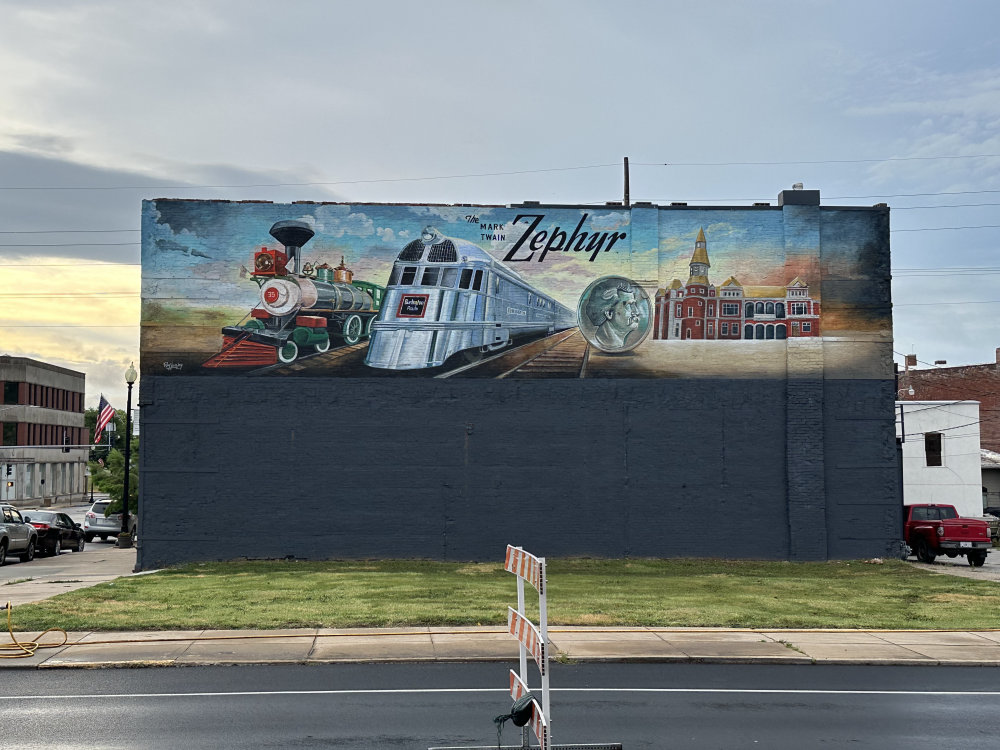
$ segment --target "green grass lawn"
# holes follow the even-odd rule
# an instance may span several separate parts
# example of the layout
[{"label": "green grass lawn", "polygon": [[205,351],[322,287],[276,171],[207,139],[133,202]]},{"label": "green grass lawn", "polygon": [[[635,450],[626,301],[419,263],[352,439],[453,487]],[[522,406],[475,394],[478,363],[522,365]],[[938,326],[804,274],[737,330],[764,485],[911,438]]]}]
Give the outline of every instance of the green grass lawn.
[{"label": "green grass lawn", "polygon": [[[516,579],[498,564],[415,561],[362,561],[348,562],[245,561],[188,565],[143,576],[129,577],[13,608],[14,629],[29,632],[55,626],[70,630],[160,630],[218,628],[365,627],[504,625],[507,605],[516,606]],[[1000,584],[926,572],[899,561],[803,563],[705,560],[631,560],[549,559],[549,625],[630,626],[714,626],[764,628],[1000,629]],[[537,598],[529,585],[527,600],[537,611]]]}]

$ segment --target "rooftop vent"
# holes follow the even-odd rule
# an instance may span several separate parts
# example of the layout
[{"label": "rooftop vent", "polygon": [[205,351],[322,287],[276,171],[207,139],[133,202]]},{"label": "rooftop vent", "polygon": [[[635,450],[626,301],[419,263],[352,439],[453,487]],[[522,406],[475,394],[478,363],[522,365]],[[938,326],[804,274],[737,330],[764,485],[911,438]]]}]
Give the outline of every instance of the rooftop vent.
[{"label": "rooftop vent", "polygon": [[820,206],[820,190],[804,190],[802,183],[794,183],[792,190],[784,190],[779,193],[778,198],[778,206],[794,205],[797,206]]}]

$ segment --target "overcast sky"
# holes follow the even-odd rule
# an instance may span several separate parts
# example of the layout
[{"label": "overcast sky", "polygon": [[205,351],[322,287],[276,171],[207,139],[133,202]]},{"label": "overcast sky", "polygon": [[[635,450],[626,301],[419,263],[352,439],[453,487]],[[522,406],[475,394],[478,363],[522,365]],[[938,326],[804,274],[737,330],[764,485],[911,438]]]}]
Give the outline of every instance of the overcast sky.
[{"label": "overcast sky", "polygon": [[891,205],[895,351],[955,365],[993,361],[998,346],[1000,202],[1000,5],[991,1],[664,2],[566,0],[306,2],[104,0],[100,2],[0,0],[0,353],[38,358],[87,372],[89,407],[102,392],[124,407],[123,370],[138,357],[140,200],[159,197],[380,202],[509,203],[513,202],[596,203],[622,199],[622,156],[631,158],[631,200],[729,205],[771,199],[797,181],[821,192],[823,205]]}]

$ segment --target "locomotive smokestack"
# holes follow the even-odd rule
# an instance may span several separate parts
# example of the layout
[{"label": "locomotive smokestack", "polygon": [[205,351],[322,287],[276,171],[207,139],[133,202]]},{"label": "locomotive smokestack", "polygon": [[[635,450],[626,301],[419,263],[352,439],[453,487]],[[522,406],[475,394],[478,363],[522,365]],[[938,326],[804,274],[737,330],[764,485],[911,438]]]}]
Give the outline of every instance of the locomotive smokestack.
[{"label": "locomotive smokestack", "polygon": [[292,273],[298,273],[299,268],[298,251],[316,234],[307,222],[294,220],[277,221],[270,229],[271,236],[284,245],[287,253],[292,263]]}]

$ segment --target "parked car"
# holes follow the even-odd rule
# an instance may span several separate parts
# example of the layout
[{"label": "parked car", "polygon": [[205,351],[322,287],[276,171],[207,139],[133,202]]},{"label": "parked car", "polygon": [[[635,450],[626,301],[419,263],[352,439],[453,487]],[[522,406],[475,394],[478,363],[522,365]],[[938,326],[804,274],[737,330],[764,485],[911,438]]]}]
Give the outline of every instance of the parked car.
[{"label": "parked car", "polygon": [[38,533],[37,549],[41,554],[58,555],[65,549],[82,552],[85,547],[85,535],[80,524],[75,523],[67,514],[58,512],[43,510],[25,510],[23,516],[24,520],[34,526]]},{"label": "parked car", "polygon": [[965,555],[970,566],[982,567],[992,546],[988,524],[984,519],[959,517],[955,506],[939,504],[916,504],[905,507],[905,542],[921,562],[933,563],[938,555],[943,554],[951,558]]},{"label": "parked car", "polygon": [[34,558],[37,542],[37,530],[25,521],[18,510],[9,504],[0,504],[0,565],[4,565],[8,553],[17,553],[22,562],[29,562]]},{"label": "parked car", "polygon": [[[122,525],[122,518],[120,513],[107,516],[106,511],[111,502],[106,500],[95,502],[84,516],[83,529],[86,541],[90,542],[97,536],[106,541],[109,537],[116,537],[121,533]],[[129,515],[129,532],[135,537],[137,517],[133,514]]]},{"label": "parked car", "polygon": [[990,524],[991,536],[995,544],[1000,536],[1000,506],[988,506],[984,508],[984,515],[993,517],[985,519]]}]

